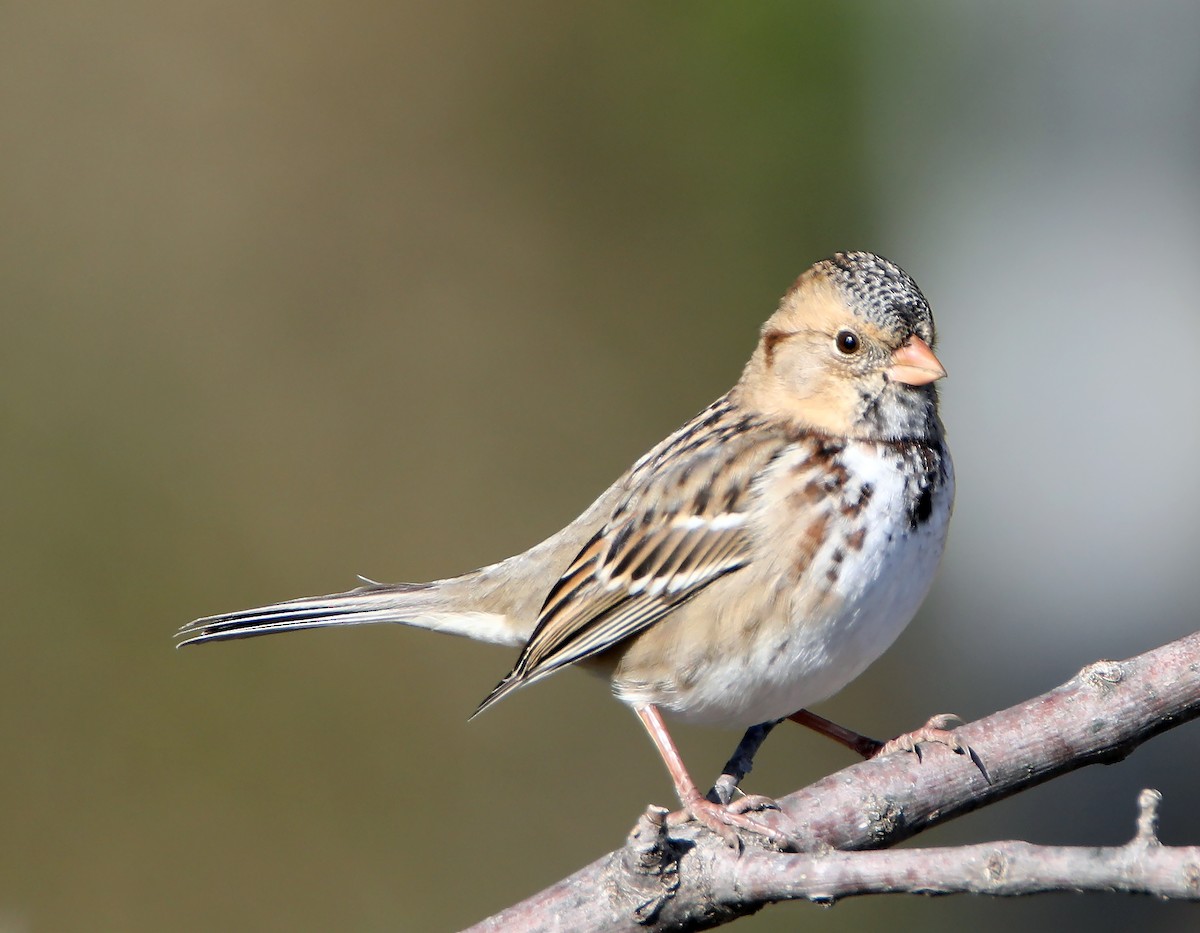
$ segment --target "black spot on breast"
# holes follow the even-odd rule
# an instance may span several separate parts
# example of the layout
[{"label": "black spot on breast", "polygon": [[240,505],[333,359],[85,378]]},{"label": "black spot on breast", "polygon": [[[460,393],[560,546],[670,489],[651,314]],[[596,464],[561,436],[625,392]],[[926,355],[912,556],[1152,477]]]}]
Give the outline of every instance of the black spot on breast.
[{"label": "black spot on breast", "polygon": [[932,510],[932,486],[925,485],[909,509],[909,524],[914,529],[922,525],[929,520]]},{"label": "black spot on breast", "polygon": [[814,458],[822,461],[831,462],[843,452],[846,445],[830,438],[820,438],[813,452]]},{"label": "black spot on breast", "polygon": [[866,507],[870,501],[873,494],[873,484],[869,482],[864,482],[860,488],[858,498],[852,501],[848,499],[844,501],[840,512],[847,518],[853,518],[858,516]]}]

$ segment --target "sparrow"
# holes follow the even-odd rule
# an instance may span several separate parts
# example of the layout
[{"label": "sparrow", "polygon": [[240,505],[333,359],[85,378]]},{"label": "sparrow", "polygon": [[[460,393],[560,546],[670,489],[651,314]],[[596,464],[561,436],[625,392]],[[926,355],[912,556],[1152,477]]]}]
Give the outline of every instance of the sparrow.
[{"label": "sparrow", "polygon": [[745,810],[707,799],[692,779],[667,730],[664,714],[683,721],[747,728],[793,716],[809,725],[828,723],[805,710],[839,691],[883,653],[909,623],[927,594],[943,553],[954,496],[954,473],[939,414],[936,385],[946,372],[934,353],[935,333],[930,306],[912,279],[898,265],[870,252],[846,252],[819,261],[797,279],[761,330],[757,346],[734,387],[643,456],[572,523],[526,552],[456,577],[428,583],[365,584],[345,593],[293,600],[199,619],[181,628],[182,646],[312,628],[387,622],[427,628],[521,649],[514,666],[478,707],[477,714],[513,692],[575,665],[609,678],[614,695],[638,715],[667,766],[685,813],[728,839],[740,829],[772,835]]}]

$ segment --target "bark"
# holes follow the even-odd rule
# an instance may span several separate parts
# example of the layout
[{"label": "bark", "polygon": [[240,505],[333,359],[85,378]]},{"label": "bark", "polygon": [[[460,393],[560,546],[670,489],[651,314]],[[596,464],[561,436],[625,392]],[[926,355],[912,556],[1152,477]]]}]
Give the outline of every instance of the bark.
[{"label": "bark", "polygon": [[681,931],[708,929],[760,909],[771,902],[800,898],[824,901],[855,895],[886,893],[970,893],[1008,896],[1053,891],[1123,891],[1200,900],[1200,854],[1196,847],[1161,847],[1154,832],[1157,793],[1143,791],[1137,836],[1126,846],[1109,848],[1041,847],[1015,842],[895,852],[860,852],[885,849],[938,824],[1087,765],[1119,761],[1144,741],[1200,715],[1200,632],[1123,662],[1097,661],[1054,690],[955,730],[985,767],[940,745],[920,745],[921,755],[901,752],[856,764],[779,800],[780,810],[761,813],[762,820],[790,835],[797,852],[783,853],[756,847],[752,839],[738,852],[710,833],[652,807],[638,822],[625,845],[534,896],[476,925],[472,930]]}]

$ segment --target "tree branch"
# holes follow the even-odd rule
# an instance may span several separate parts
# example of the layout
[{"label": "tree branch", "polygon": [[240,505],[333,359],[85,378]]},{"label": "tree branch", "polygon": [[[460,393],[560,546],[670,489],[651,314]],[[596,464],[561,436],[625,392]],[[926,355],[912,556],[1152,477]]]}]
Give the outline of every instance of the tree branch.
[{"label": "tree branch", "polygon": [[762,902],[801,898],[823,903],[854,895],[893,893],[933,895],[968,893],[998,896],[1020,896],[1054,891],[1139,893],[1184,900],[1200,900],[1200,847],[1164,847],[1153,834],[1144,835],[1142,825],[1148,813],[1155,813],[1161,796],[1154,790],[1144,790],[1139,797],[1140,814],[1138,834],[1120,848],[1043,846],[1013,841],[955,847],[830,854],[799,858],[757,851],[720,880],[724,888],[718,894],[729,901],[738,898]]},{"label": "tree branch", "polygon": [[1144,793],[1138,836],[1124,847],[1097,850],[995,843],[969,847],[852,854],[851,850],[884,849],[938,824],[1083,766],[1118,761],[1151,737],[1200,715],[1200,632],[1123,662],[1096,661],[1059,688],[955,730],[985,761],[991,784],[968,758],[936,745],[925,746],[923,760],[905,752],[857,764],[781,799],[779,813],[762,813],[763,820],[793,836],[801,855],[751,849],[739,854],[693,823],[667,828],[664,809],[651,808],[636,825],[626,846],[471,929],[548,931],[695,930],[710,928],[755,911],[772,901],[801,897],[827,900],[858,894],[890,892],[1022,894],[1050,890],[1117,890],[1196,899],[1200,878],[1197,849],[1160,847],[1154,834],[1154,804]]}]

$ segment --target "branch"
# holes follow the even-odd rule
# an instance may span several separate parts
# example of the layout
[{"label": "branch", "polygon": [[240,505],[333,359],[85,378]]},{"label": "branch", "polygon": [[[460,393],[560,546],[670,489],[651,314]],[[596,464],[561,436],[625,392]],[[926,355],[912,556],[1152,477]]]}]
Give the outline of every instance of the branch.
[{"label": "branch", "polygon": [[[1084,766],[1118,761],[1151,737],[1200,715],[1200,632],[1123,662],[1097,661],[1055,690],[955,730],[986,762],[991,784],[968,758],[936,745],[923,747],[923,761],[905,752],[857,764],[779,800],[780,812],[763,814],[761,819],[796,838],[802,855],[752,850],[739,854],[693,823],[665,828],[665,811],[653,807],[638,823],[625,846],[528,899],[480,923],[471,930],[677,931],[706,929],[756,911],[768,902],[797,897],[832,898],[894,890],[948,893],[978,889],[967,884],[990,884],[990,894],[1031,893],[1042,890],[1132,890],[1172,897],[1196,897],[1200,866],[1195,848],[1161,848],[1153,834],[1154,805],[1144,800],[1138,835],[1128,846],[1107,850],[1036,847],[1018,843],[852,855],[845,850],[884,849],[938,824]],[[882,888],[886,878],[905,880],[907,887]],[[808,882],[819,874],[825,886],[802,887]]]},{"label": "branch", "polygon": [[805,899],[826,904],[853,895],[896,893],[931,895],[968,893],[997,896],[1020,896],[1054,891],[1139,893],[1184,900],[1200,900],[1200,847],[1165,847],[1143,825],[1155,821],[1160,793],[1146,789],[1139,796],[1138,834],[1124,846],[1110,848],[1045,846],[1013,841],[956,847],[844,853],[799,857],[761,852],[754,853],[722,878],[723,890],[716,892],[725,900],[743,899],[762,903],[790,899]]}]

